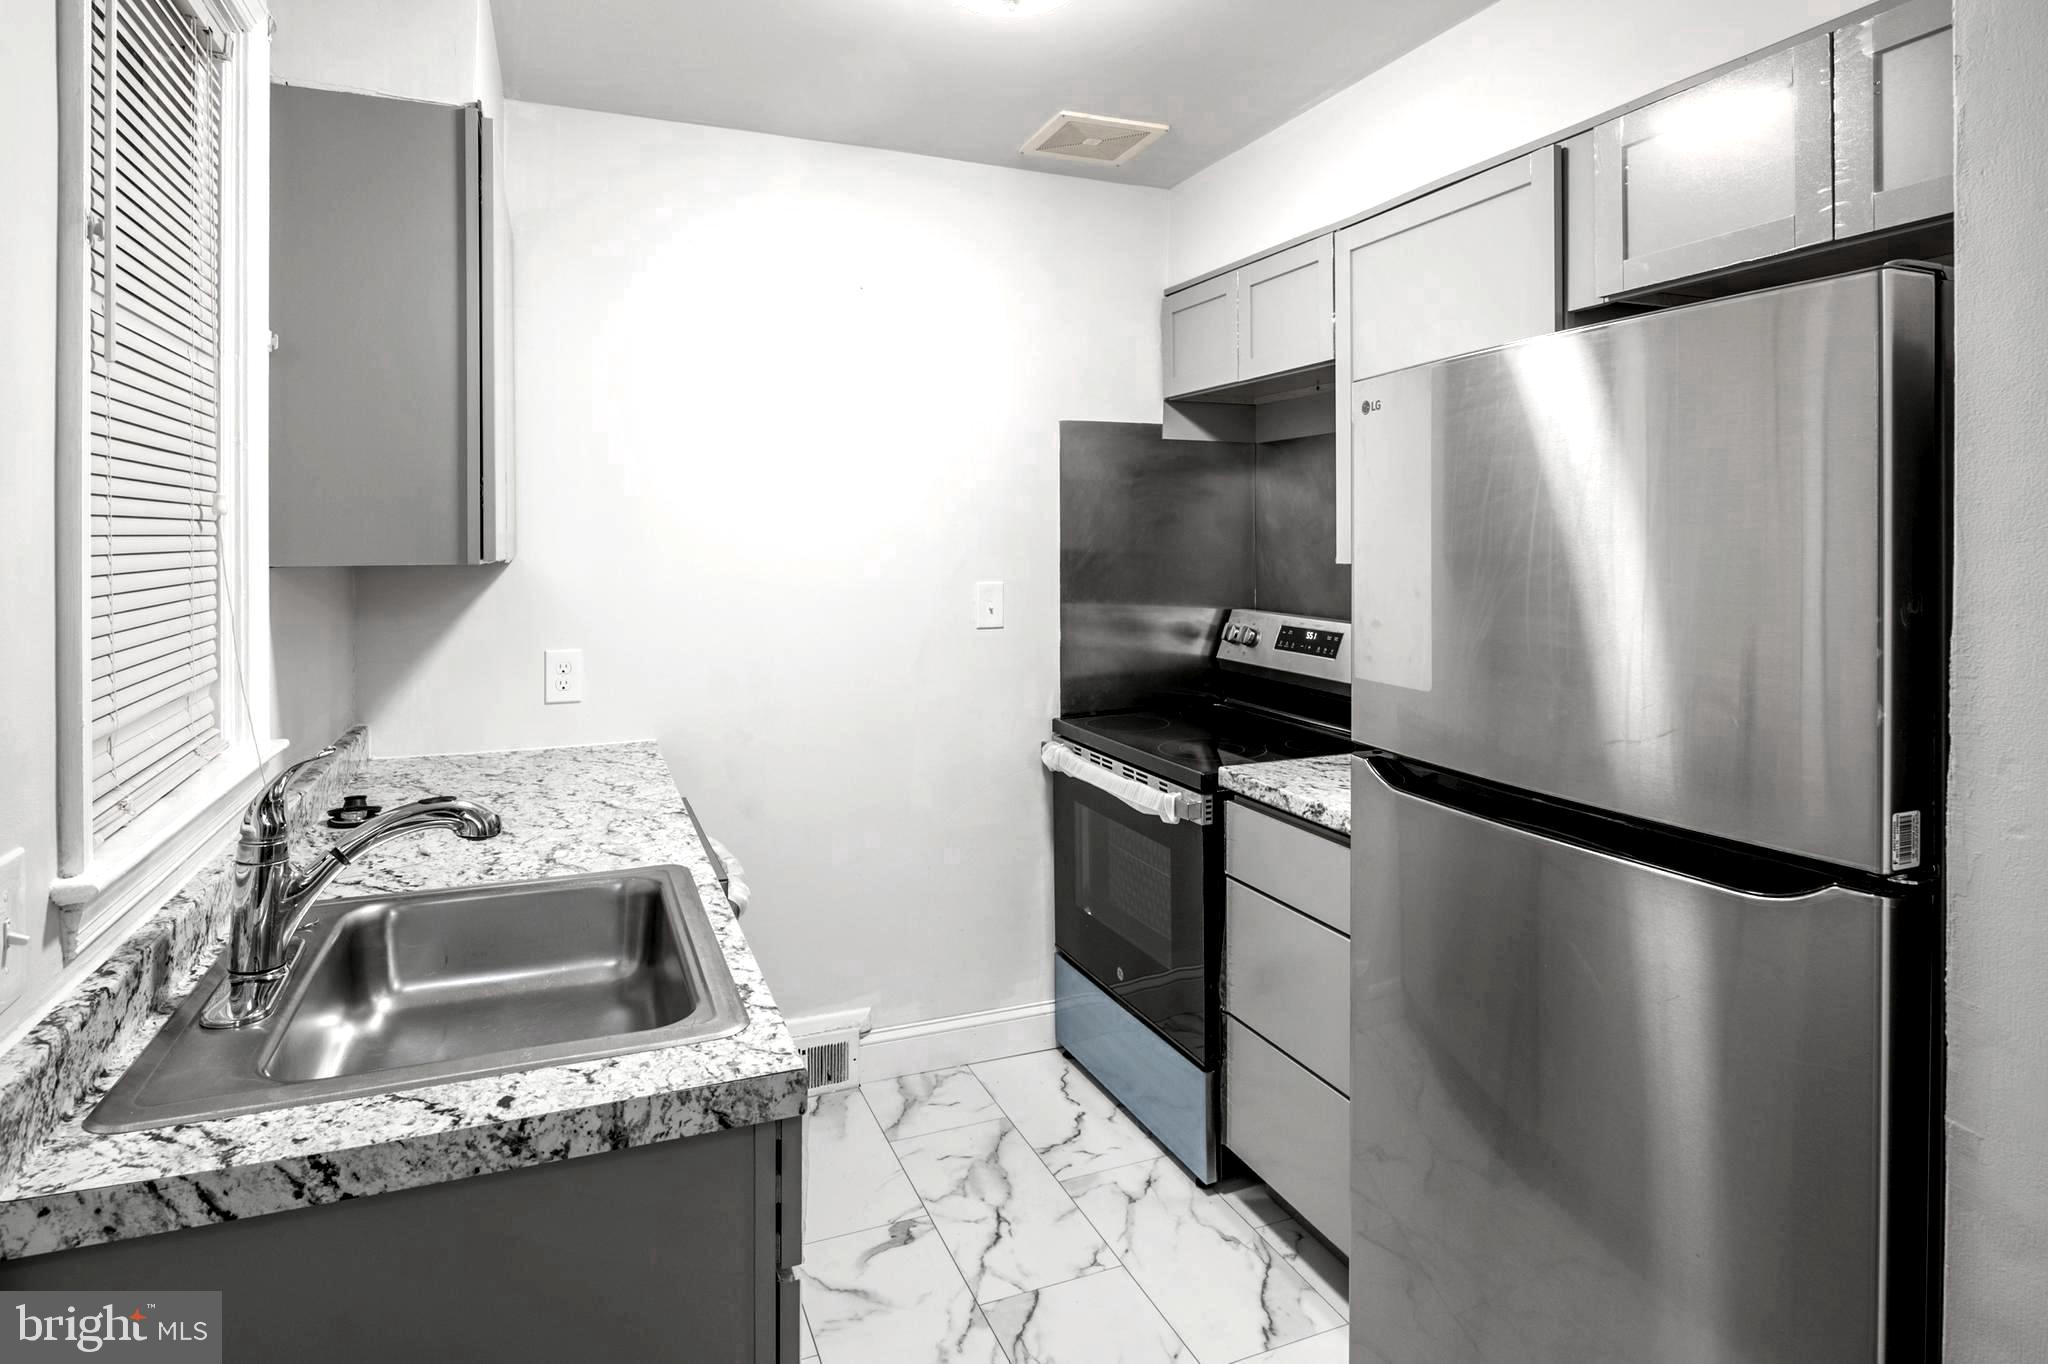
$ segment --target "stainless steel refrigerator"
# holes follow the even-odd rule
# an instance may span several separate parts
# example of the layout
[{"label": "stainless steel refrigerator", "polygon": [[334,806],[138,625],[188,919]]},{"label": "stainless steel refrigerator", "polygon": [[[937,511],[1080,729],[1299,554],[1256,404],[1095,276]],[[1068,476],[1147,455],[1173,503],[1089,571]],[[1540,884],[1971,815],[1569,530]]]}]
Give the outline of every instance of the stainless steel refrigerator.
[{"label": "stainless steel refrigerator", "polygon": [[1395,1364],[1895,1360],[1931,1356],[1941,829],[1947,579],[1945,279],[1932,268],[1894,266],[1532,339],[1356,383],[1353,739],[1375,750],[1353,769],[1353,1358]]}]

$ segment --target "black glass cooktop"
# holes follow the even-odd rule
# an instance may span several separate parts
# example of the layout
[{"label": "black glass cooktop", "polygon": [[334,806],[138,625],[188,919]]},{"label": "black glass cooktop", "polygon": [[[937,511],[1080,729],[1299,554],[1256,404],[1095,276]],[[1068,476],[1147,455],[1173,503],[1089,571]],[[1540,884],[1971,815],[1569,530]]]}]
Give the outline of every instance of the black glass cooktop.
[{"label": "black glass cooktop", "polygon": [[1228,705],[1200,703],[1170,710],[1149,710],[1062,717],[1052,723],[1057,735],[1175,783],[1203,792],[1216,790],[1218,770],[1223,766],[1346,753],[1353,747],[1345,738]]}]

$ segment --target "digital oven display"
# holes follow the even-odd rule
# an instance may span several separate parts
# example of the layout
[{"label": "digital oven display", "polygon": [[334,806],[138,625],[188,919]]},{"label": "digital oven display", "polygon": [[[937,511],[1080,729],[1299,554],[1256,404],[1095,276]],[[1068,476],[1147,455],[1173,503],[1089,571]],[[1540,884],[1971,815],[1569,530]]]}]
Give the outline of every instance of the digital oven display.
[{"label": "digital oven display", "polygon": [[1342,631],[1312,629],[1293,625],[1283,625],[1280,630],[1275,646],[1277,650],[1330,659],[1337,658],[1343,638]]}]

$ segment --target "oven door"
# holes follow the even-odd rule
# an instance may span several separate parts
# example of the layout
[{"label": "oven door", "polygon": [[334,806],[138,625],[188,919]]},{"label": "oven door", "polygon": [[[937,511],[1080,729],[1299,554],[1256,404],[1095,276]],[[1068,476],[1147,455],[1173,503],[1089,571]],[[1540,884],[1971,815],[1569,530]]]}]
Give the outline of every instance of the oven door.
[{"label": "oven door", "polygon": [[1215,989],[1220,934],[1211,924],[1211,908],[1221,901],[1221,826],[1187,819],[1172,825],[1126,804],[1115,795],[1062,772],[1054,774],[1056,945],[1061,954],[1203,1069],[1219,1054]]}]

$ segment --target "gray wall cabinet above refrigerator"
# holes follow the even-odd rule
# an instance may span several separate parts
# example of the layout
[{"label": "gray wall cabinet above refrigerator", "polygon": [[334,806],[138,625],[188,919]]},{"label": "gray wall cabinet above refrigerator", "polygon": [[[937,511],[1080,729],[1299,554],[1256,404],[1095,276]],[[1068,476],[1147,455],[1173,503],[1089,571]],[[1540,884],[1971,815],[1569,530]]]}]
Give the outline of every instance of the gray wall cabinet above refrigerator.
[{"label": "gray wall cabinet above refrigerator", "polygon": [[1677,94],[1602,124],[1595,131],[1594,183],[1597,286],[1603,296],[1612,297],[1723,267],[1828,241],[1833,237],[1830,40],[1822,36],[1755,61]]},{"label": "gray wall cabinet above refrigerator", "polygon": [[440,565],[500,562],[510,558],[509,451],[497,372],[503,349],[504,266],[499,249],[492,124],[475,109],[278,84],[272,88],[272,329],[279,339],[271,364],[271,563],[280,566]]},{"label": "gray wall cabinet above refrigerator", "polygon": [[1587,175],[1594,214],[1572,232],[1591,231],[1589,254],[1594,276],[1589,289],[1573,280],[1573,307],[1585,307],[1795,251],[1941,219],[1953,213],[1953,44],[1948,0],[1910,0],[1869,18],[1759,58],[1595,127],[1591,157],[1572,156],[1572,176]]},{"label": "gray wall cabinet above refrigerator", "polygon": [[1953,59],[1952,14],[1947,0],[1916,0],[1837,31],[1834,37],[1835,77],[1835,232],[1837,237],[1878,231],[1954,212]]}]

